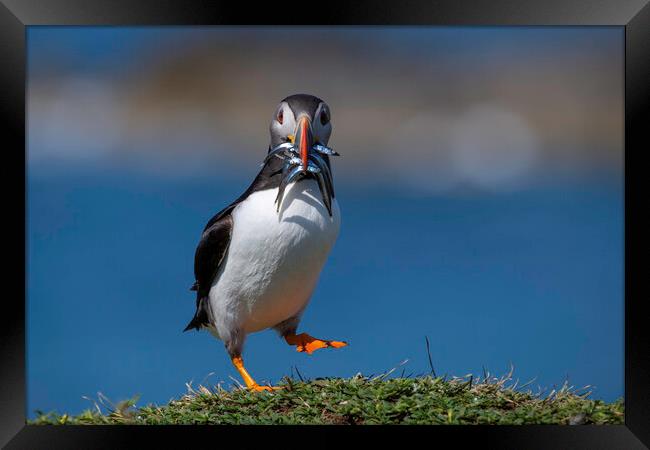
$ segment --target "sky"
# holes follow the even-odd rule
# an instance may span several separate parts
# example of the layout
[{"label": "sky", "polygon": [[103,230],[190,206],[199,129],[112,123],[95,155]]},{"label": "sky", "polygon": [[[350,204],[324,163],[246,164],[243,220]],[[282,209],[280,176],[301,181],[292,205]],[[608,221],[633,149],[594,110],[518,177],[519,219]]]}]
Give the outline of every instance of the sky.
[{"label": "sky", "polygon": [[[28,27],[27,264],[27,410],[31,417],[36,410],[74,413],[92,407],[100,392],[115,401],[140,395],[139,405],[165,402],[186,392],[185,383],[231,386],[238,377],[221,343],[205,332],[181,332],[194,313],[193,254],[205,221],[244,191],[258,170],[268,144],[268,123],[280,98],[295,92],[311,92],[324,98],[332,109],[333,145],[343,156],[334,160],[334,175],[342,216],[342,230],[299,328],[315,336],[349,341],[349,347],[300,355],[269,330],[249,336],[243,358],[255,379],[275,383],[295,370],[310,378],[382,373],[401,364],[407,375],[430,372],[424,336],[430,339],[432,360],[437,374],[505,374],[513,364],[515,378],[549,390],[567,380],[577,387],[592,385],[593,397],[611,401],[623,396],[623,212],[622,29],[612,27],[465,28],[461,27],[320,28]],[[295,57],[310,50],[309,62]]]}]

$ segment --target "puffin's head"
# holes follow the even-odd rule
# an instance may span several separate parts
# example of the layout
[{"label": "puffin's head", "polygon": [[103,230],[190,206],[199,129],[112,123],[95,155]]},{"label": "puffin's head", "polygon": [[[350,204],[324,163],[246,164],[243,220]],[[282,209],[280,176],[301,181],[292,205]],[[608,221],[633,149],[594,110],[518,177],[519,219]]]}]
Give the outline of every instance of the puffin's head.
[{"label": "puffin's head", "polygon": [[297,94],[285,98],[280,103],[270,125],[271,142],[268,153],[262,165],[265,169],[271,167],[268,163],[276,158],[282,161],[282,167],[278,171],[275,166],[273,175],[282,173],[276,204],[279,212],[284,190],[288,184],[306,177],[316,178],[323,198],[324,203],[331,217],[332,213],[331,205],[334,197],[333,182],[330,167],[329,156],[339,156],[338,152],[327,146],[331,132],[330,113],[328,105],[317,97],[305,94]]},{"label": "puffin's head", "polygon": [[288,142],[295,143],[298,147],[300,155],[306,166],[308,154],[314,144],[327,145],[331,134],[330,110],[328,105],[318,97],[306,94],[296,94],[287,97],[280,102],[272,119],[270,125],[271,142],[269,147],[273,148],[280,144]]}]

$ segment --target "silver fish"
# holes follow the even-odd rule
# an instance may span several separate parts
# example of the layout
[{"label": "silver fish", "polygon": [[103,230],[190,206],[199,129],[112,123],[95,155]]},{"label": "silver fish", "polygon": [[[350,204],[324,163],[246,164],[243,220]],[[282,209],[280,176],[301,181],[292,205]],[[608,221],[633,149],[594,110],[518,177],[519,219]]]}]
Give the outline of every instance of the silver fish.
[{"label": "silver fish", "polygon": [[283,149],[290,150],[294,149],[295,151],[295,144],[294,144],[290,142],[286,142],[278,145],[271,149],[271,152]]},{"label": "silver fish", "polygon": [[308,165],[307,170],[308,172],[316,174],[321,173],[321,172],[320,168],[315,165],[312,161],[308,161]]},{"label": "silver fish", "polygon": [[275,201],[277,205],[276,211],[279,212],[280,207],[283,199],[285,189],[287,185],[296,179],[301,175],[303,175],[302,168],[301,164],[292,169],[288,176],[284,176],[281,182],[279,187],[278,194]]},{"label": "silver fish", "polygon": [[328,186],[328,190],[331,194],[331,198],[335,196],[333,185],[332,175],[325,160],[315,153],[311,153],[310,157],[316,164],[320,168],[324,175],[325,181]]},{"label": "silver fish", "polygon": [[298,165],[302,164],[302,160],[299,158],[295,156],[294,156],[286,162],[291,166]]},{"label": "silver fish", "polygon": [[324,173],[319,171],[315,176],[317,180],[324,204],[328,211],[330,217],[332,216],[331,201],[331,193],[328,188],[325,178]]},{"label": "silver fish", "polygon": [[330,148],[317,144],[312,147],[314,151],[309,154],[308,164],[305,172],[302,160],[298,156],[297,148],[293,144],[287,143],[283,143],[273,148],[266,157],[265,164],[271,157],[276,156],[284,161],[282,169],[282,177],[275,202],[277,206],[277,211],[279,212],[286,188],[291,182],[299,180],[301,177],[310,176],[315,179],[318,183],[322,198],[330,216],[332,216],[332,199],[334,196],[334,191],[331,172],[326,162],[318,153],[338,156],[338,153]]},{"label": "silver fish", "polygon": [[280,144],[272,149],[267,155],[264,160],[263,164],[266,164],[271,158],[271,157],[275,156],[281,159],[285,159],[287,157],[292,156],[292,150],[294,154],[296,151],[294,144],[288,142]]},{"label": "silver fish", "polygon": [[330,156],[340,156],[340,154],[331,148],[324,146],[320,144],[314,144],[313,149],[320,153]]},{"label": "silver fish", "polygon": [[[289,165],[289,166],[293,166],[300,165],[302,169],[302,160],[299,158],[294,156],[285,163]],[[314,173],[318,173],[320,170],[318,166],[311,161],[308,161],[308,166],[307,171]]]}]

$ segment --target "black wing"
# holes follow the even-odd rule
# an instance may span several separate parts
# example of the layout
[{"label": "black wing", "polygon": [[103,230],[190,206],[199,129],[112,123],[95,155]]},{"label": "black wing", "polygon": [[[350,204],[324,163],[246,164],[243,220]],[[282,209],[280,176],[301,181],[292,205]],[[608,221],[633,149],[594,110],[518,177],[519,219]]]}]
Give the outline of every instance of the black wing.
[{"label": "black wing", "polygon": [[229,247],[233,224],[231,212],[237,204],[232,204],[217,214],[209,221],[204,230],[195,252],[194,267],[195,281],[191,289],[197,291],[196,310],[194,317],[187,326],[184,331],[194,328],[198,330],[201,326],[209,324],[208,304],[207,299],[211,285],[221,265]]},{"label": "black wing", "polygon": [[229,246],[233,223],[233,219],[230,213],[231,208],[216,220],[207,228],[204,231],[195,253],[194,271],[196,280],[196,289],[199,295],[206,294],[223,260]]},{"label": "black wing", "polygon": [[264,165],[253,182],[245,192],[231,204],[222,210],[209,220],[204,229],[195,253],[194,267],[195,281],[190,289],[197,291],[196,310],[194,317],[187,326],[184,331],[195,328],[199,329],[203,326],[209,324],[209,307],[208,296],[213,280],[220,268],[229,246],[233,225],[233,219],[231,214],[234,208],[251,194],[256,191],[278,187],[280,182],[281,164],[280,159],[274,158]]}]

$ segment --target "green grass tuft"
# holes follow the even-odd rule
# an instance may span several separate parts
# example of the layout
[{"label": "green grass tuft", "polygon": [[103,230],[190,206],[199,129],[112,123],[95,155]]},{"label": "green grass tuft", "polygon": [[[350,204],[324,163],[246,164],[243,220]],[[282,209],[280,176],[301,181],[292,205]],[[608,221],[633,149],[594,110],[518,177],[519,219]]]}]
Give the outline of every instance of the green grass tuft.
[{"label": "green grass tuft", "polygon": [[212,389],[201,386],[195,390],[188,384],[188,394],[163,406],[148,405],[137,409],[135,398],[112,405],[102,394],[94,410],[88,410],[76,416],[40,413],[30,424],[153,424],[157,425],[170,424],[505,424],[624,424],[624,407],[622,399],[612,403],[588,399],[590,392],[580,392],[565,384],[560,388],[549,393],[525,391],[512,385],[510,375],[498,379],[487,375],[481,380],[471,376],[448,379],[441,377],[426,376],[414,378],[387,378],[388,374],[373,378],[358,375],[349,379],[319,379],[311,381],[299,381],[285,377],[282,391],[256,393],[241,389],[229,391],[217,386]]}]

